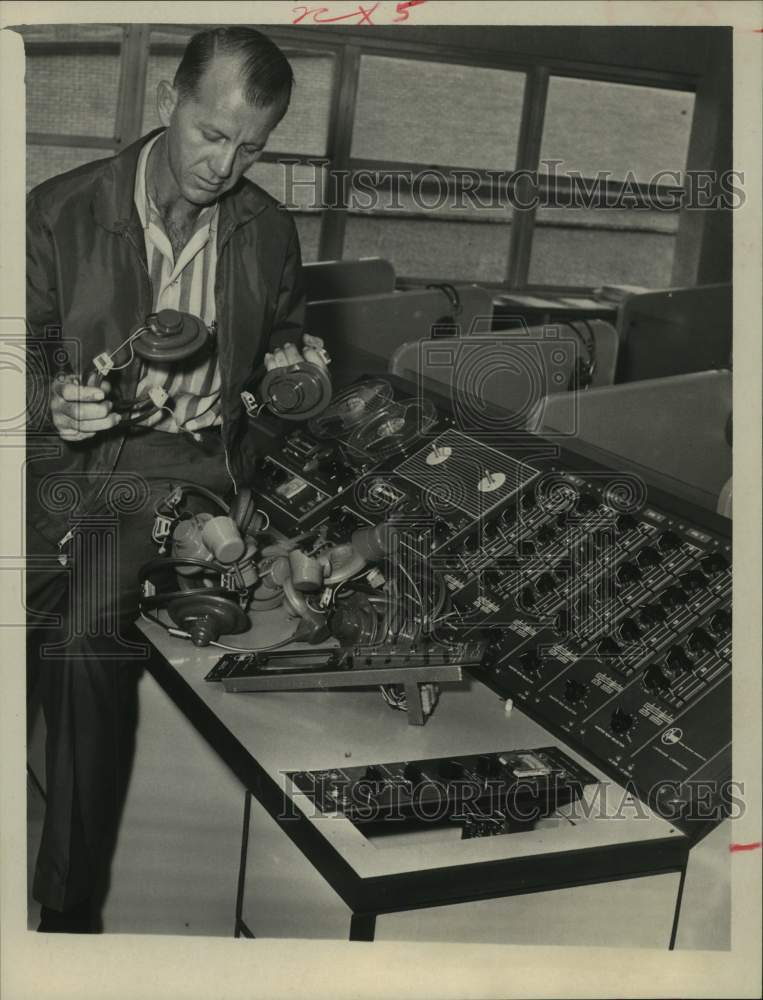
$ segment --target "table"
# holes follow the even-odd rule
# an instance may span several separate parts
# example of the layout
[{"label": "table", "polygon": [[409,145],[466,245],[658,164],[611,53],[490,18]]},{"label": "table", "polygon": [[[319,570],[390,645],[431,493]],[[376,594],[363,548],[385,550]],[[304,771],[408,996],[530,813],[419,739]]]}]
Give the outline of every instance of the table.
[{"label": "table", "polygon": [[[668,946],[675,942],[689,850],[687,839],[676,828],[627,797],[627,793],[515,708],[508,716],[503,701],[474,680],[444,691],[435,713],[424,727],[408,727],[403,714],[390,711],[376,691],[294,692],[234,695],[203,679],[222,651],[195,648],[150,623],[140,625],[153,646],[148,671],[236,776],[245,790],[235,926],[235,936],[253,936],[242,911],[246,888],[251,800],[256,799],[352,912],[348,932],[350,940],[374,940],[378,915],[671,873],[680,875]],[[391,835],[381,848],[345,819],[314,814],[309,802],[293,788],[285,772],[436,756],[538,747],[554,743],[590,770],[601,780],[610,809],[596,809],[595,793],[590,794],[591,816],[517,834],[468,840],[455,839],[450,830]],[[235,645],[266,644],[269,639],[258,618],[258,637],[237,635]],[[276,628],[277,612],[268,626]]]}]

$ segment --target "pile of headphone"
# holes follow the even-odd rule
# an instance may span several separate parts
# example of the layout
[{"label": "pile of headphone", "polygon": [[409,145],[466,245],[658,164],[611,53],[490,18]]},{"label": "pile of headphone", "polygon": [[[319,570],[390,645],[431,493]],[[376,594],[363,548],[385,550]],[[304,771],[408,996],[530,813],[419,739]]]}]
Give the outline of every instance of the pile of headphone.
[{"label": "pile of headphone", "polygon": [[[441,611],[446,597],[443,586],[434,586],[432,579],[417,579],[409,571],[401,578],[394,553],[394,532],[385,524],[355,529],[345,543],[328,542],[323,528],[294,539],[275,539],[270,533],[266,515],[258,511],[250,490],[239,492],[230,507],[214,493],[190,483],[176,485],[156,507],[152,536],[160,553],[141,567],[138,577],[141,615],[199,646],[220,645],[219,639],[251,630],[258,613],[285,606],[297,626],[280,645],[293,641],[314,644],[333,638],[347,646],[372,646],[382,643],[415,642]],[[200,497],[214,507],[214,512],[192,510],[189,501]]]}]

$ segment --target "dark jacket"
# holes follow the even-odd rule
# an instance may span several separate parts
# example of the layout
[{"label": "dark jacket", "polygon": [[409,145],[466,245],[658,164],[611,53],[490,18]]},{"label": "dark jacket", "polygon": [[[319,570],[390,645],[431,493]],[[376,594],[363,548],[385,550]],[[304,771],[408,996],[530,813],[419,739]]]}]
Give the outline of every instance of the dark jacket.
[{"label": "dark jacket", "polygon": [[[146,263],[144,237],[133,198],[136,166],[141,147],[156,131],[112,158],[96,161],[45,182],[29,193],[27,205],[27,320],[30,343],[28,371],[28,517],[33,527],[55,543],[70,528],[72,517],[89,511],[118,453],[120,434],[107,431],[81,443],[63,443],[51,425],[47,408],[50,378],[62,369],[81,373],[98,353],[115,349],[152,312],[152,291]],[[232,475],[237,482],[244,480],[255,453],[240,393],[269,349],[300,338],[304,314],[299,244],[294,221],[269,194],[244,179],[220,201],[216,287],[216,318],[221,377],[222,434]],[[120,374],[120,389],[125,398],[134,395],[139,370],[136,362]],[[72,489],[77,502],[63,505],[50,498]]]}]

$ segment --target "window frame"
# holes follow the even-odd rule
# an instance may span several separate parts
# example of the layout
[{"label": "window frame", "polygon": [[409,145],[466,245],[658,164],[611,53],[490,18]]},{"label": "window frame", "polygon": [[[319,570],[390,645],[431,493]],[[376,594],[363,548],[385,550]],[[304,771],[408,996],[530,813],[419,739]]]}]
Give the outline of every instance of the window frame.
[{"label": "window frame", "polygon": [[[489,50],[466,50],[450,45],[371,35],[360,29],[334,27],[330,29],[301,26],[256,25],[284,48],[331,56],[335,59],[325,158],[296,151],[281,154],[265,150],[260,159],[267,163],[287,162],[324,165],[329,176],[334,170],[341,175],[354,169],[421,169],[421,165],[355,158],[350,155],[357,100],[361,58],[365,55],[386,56],[524,73],[525,79],[515,170],[538,171],[550,76],[692,92],[696,97],[687,153],[691,150],[698,127],[696,105],[700,77],[692,74],[671,72]],[[151,43],[152,31],[185,36],[203,25],[147,24],[122,24],[122,44],[115,41],[24,41],[28,52],[37,54],[94,51],[121,52],[119,84],[114,136],[106,137],[34,132],[27,134],[27,143],[118,151],[141,136],[149,55],[158,48],[181,55],[185,41]],[[593,286],[529,284],[528,280],[536,218],[535,209],[514,210],[510,224],[506,278],[501,282],[479,282],[486,287],[502,291],[590,293]],[[345,203],[321,209],[318,260],[342,259],[348,213]],[[442,274],[416,278],[402,274],[397,277],[400,287],[414,287],[455,277]],[[647,184],[628,186],[646,200],[652,192]],[[606,181],[602,190],[616,195],[622,182]],[[485,194],[492,190],[488,171],[474,170],[484,178]],[[538,179],[541,192],[548,190],[548,183],[541,174]],[[667,185],[659,187],[661,193],[678,193]],[[446,173],[470,168],[443,166]],[[457,183],[450,179],[447,190],[457,190]],[[682,217],[674,240],[679,241]]]}]

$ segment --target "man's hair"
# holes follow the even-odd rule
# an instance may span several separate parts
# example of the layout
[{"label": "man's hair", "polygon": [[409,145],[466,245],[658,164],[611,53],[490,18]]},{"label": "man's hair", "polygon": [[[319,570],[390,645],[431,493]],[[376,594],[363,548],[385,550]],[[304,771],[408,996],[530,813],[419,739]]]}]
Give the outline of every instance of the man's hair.
[{"label": "man's hair", "polygon": [[188,43],[173,82],[181,100],[195,96],[199,82],[213,58],[218,54],[236,56],[240,59],[245,98],[251,104],[258,107],[268,107],[283,101],[284,113],[288,105],[294,80],[292,68],[281,49],[261,32],[245,26],[224,26],[195,33]]}]

